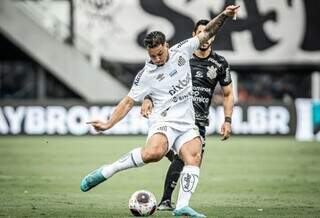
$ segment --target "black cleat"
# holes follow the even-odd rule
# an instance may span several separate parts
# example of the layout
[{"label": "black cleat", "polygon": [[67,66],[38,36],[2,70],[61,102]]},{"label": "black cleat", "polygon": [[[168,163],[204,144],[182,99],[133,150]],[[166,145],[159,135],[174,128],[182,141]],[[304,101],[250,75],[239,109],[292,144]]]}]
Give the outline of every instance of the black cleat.
[{"label": "black cleat", "polygon": [[160,202],[157,208],[157,210],[162,211],[173,211],[175,208],[171,205],[171,201],[170,200],[167,200]]}]

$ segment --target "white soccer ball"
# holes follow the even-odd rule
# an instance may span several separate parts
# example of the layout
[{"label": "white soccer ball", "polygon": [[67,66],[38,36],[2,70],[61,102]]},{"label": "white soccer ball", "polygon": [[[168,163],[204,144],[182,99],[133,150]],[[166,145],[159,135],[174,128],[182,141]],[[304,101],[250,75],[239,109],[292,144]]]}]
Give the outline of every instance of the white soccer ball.
[{"label": "white soccer ball", "polygon": [[139,190],[132,194],[132,195],[129,200],[129,205],[128,205],[131,212],[134,216],[147,216],[152,215],[155,211],[157,207],[157,204],[156,199],[153,193],[150,192],[145,190]]}]

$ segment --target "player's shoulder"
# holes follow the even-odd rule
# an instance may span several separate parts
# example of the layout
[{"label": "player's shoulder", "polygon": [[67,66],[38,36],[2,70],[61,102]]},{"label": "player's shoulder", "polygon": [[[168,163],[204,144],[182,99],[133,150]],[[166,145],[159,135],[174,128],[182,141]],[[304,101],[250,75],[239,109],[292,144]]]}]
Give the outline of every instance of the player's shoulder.
[{"label": "player's shoulder", "polygon": [[154,72],[157,68],[157,66],[152,64],[153,63],[146,62],[144,66],[136,75],[133,83],[136,85],[139,85],[143,80],[144,82],[148,81],[148,77],[150,76],[150,73]]},{"label": "player's shoulder", "polygon": [[138,86],[140,83],[143,77],[143,75],[145,72],[145,68],[142,69],[137,73],[133,82],[134,85]]},{"label": "player's shoulder", "polygon": [[216,52],[213,51],[211,54],[211,57],[218,62],[222,64],[228,64],[228,62],[225,57],[221,55]]},{"label": "player's shoulder", "polygon": [[187,43],[189,39],[186,39],[174,45],[170,48],[171,51],[175,51],[180,49],[183,45]]},{"label": "player's shoulder", "polygon": [[190,43],[195,43],[195,40],[197,40],[197,37],[191,37],[193,38],[189,38],[179,42],[171,47],[170,48],[170,49],[172,52],[182,50],[184,47],[185,46],[189,44]]}]

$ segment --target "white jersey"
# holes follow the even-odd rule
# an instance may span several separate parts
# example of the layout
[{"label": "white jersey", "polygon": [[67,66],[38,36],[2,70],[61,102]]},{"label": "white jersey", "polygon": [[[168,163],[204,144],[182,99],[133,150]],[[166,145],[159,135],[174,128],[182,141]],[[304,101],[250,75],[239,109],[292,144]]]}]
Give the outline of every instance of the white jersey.
[{"label": "white jersey", "polygon": [[136,76],[133,85],[128,95],[131,98],[135,101],[142,101],[147,94],[152,98],[154,105],[153,111],[149,118],[150,125],[160,122],[170,123],[172,127],[180,129],[181,125],[194,125],[195,119],[192,98],[192,79],[189,61],[193,53],[199,46],[199,38],[195,37],[183,41],[174,46],[169,49],[169,60],[162,66],[153,65],[149,60],[144,67]]}]

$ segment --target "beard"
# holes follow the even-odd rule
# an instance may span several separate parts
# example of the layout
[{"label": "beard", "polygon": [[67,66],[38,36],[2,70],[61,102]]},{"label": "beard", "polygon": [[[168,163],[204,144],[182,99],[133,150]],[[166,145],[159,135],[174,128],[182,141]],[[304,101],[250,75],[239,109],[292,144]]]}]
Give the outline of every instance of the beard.
[{"label": "beard", "polygon": [[207,44],[209,45],[205,47],[201,46],[199,49],[202,51],[206,51],[211,48],[212,43],[209,43],[211,44]]}]

